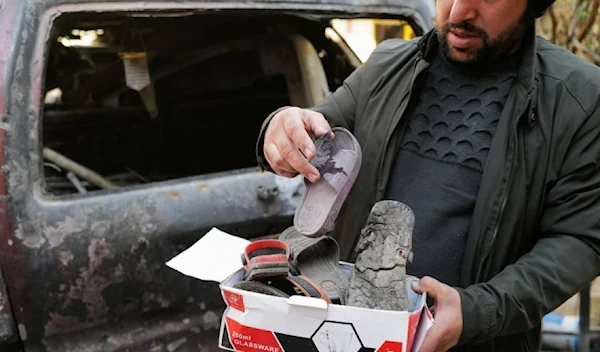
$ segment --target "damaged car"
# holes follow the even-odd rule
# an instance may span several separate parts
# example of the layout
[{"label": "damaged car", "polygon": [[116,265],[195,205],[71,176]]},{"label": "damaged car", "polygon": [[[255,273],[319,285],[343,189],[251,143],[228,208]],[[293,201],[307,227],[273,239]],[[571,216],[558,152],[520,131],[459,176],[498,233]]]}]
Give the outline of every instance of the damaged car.
[{"label": "damaged car", "polygon": [[355,19],[371,19],[378,39],[422,34],[433,26],[433,1],[408,0],[359,2],[343,0],[307,1],[233,1],[0,0],[0,198],[0,351],[217,351],[218,330],[224,304],[217,284],[186,277],[163,264],[202,237],[212,226],[249,239],[274,236],[290,225],[304,186],[301,178],[286,179],[259,170],[254,153],[256,140],[263,119],[281,105],[311,106],[341,85],[362,60],[334,24]]}]

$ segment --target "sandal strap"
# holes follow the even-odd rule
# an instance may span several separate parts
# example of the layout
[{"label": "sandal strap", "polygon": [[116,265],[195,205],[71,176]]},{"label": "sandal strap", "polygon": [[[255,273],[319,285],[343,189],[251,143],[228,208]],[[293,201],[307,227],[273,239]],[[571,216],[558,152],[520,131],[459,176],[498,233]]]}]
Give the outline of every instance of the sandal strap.
[{"label": "sandal strap", "polygon": [[244,266],[245,272],[245,280],[262,280],[268,278],[288,276],[289,271],[296,275],[291,259],[291,251],[289,245],[283,241],[276,239],[265,239],[254,241],[248,244],[245,249],[241,259]]},{"label": "sandal strap", "polygon": [[332,302],[326,292],[318,285],[313,281],[307,277],[303,275],[297,276],[289,276],[284,279],[290,282],[301,292],[306,296],[316,298],[320,298],[331,304]]}]

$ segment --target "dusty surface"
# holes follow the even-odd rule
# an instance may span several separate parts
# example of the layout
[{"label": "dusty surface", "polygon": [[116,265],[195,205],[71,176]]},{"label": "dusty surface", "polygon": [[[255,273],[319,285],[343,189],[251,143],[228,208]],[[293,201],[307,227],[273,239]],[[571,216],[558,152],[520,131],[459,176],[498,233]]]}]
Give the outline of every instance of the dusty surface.
[{"label": "dusty surface", "polygon": [[347,301],[347,305],[369,308],[392,310],[408,310],[408,301],[406,283],[406,266],[412,246],[412,233],[414,226],[414,214],[408,206],[395,201],[382,201],[375,204],[372,209],[366,225],[361,234],[357,248],[358,254],[351,278]]}]

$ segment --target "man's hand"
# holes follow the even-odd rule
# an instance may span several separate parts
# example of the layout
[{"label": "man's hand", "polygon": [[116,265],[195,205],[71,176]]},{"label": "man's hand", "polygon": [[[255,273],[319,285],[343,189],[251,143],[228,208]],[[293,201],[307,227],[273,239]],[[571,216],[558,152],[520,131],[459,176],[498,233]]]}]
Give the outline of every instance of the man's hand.
[{"label": "man's hand", "polygon": [[413,290],[420,293],[426,292],[428,296],[434,298],[434,317],[435,321],[432,327],[427,331],[422,345],[418,352],[443,352],[448,350],[457,344],[462,333],[463,325],[463,321],[460,297],[457,290],[430,277],[426,276],[417,281],[413,282]]},{"label": "man's hand", "polygon": [[291,107],[278,112],[271,120],[265,133],[263,151],[267,161],[275,173],[282,176],[291,177],[301,174],[312,182],[317,182],[320,176],[318,170],[308,162],[316,153],[315,146],[309,133],[319,137],[332,129],[322,114],[310,110]]}]

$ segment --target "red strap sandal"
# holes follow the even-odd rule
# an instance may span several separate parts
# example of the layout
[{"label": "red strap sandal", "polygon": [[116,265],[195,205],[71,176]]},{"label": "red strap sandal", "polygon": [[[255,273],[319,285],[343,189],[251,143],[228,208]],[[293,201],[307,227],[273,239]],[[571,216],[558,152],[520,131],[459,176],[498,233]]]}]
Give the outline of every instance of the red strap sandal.
[{"label": "red strap sandal", "polygon": [[314,282],[307,277],[302,275],[297,276],[290,276],[275,278],[271,280],[259,281],[242,281],[233,286],[235,287],[244,290],[263,294],[287,298],[293,295],[300,295],[310,297],[324,299],[328,304],[332,304],[332,300],[328,296],[326,292]]},{"label": "red strap sandal", "polygon": [[266,239],[264,240],[257,240],[247,245],[242,256],[242,261],[245,271],[244,279],[249,281],[262,280],[268,278],[288,276],[290,272],[294,275],[299,274],[290,261],[291,255],[289,246],[283,241],[275,239]]}]

